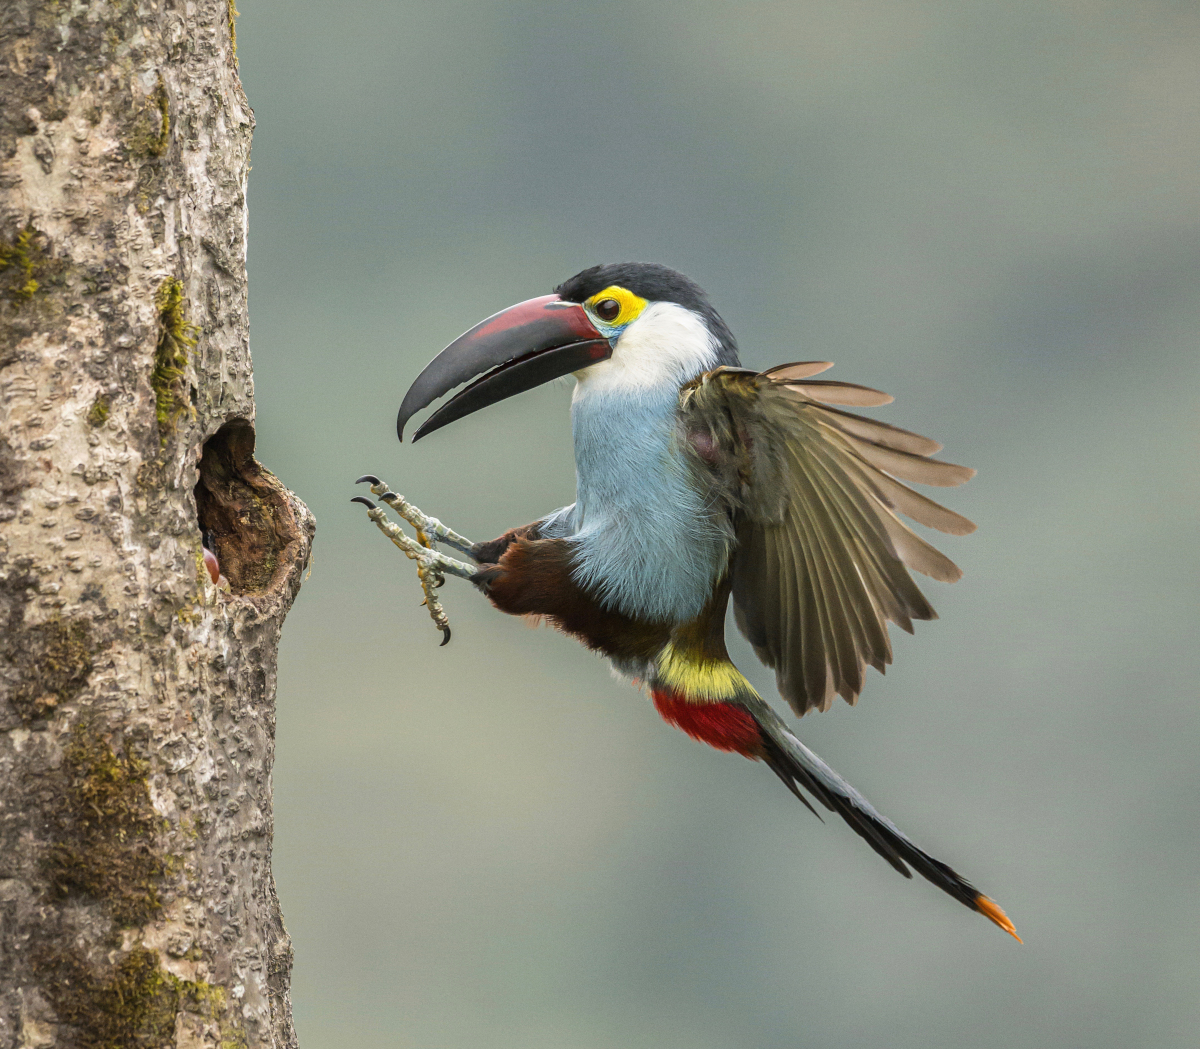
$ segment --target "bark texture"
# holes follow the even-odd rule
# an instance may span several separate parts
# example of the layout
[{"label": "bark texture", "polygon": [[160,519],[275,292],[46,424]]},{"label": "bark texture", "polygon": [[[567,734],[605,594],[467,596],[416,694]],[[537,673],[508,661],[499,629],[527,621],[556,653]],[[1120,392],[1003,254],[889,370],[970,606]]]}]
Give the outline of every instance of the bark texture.
[{"label": "bark texture", "polygon": [[[253,118],[236,73],[232,0],[3,0],[0,4],[0,1047],[295,1046],[288,992],[292,955],[273,885],[271,780],[277,640],[309,556],[314,525],[308,510],[255,460],[245,267],[246,185]],[[203,565],[201,529],[212,532],[229,590],[214,587]]]}]

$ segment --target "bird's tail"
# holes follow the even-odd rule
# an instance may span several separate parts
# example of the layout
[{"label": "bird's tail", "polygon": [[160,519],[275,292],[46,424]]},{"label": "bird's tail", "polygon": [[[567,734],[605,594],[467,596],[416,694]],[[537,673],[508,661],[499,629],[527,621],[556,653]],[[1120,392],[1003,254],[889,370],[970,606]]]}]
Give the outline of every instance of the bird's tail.
[{"label": "bird's tail", "polygon": [[836,812],[903,876],[911,878],[910,867],[961,903],[985,916],[1020,942],[1012,922],[998,905],[950,867],[921,850],[887,818],[882,815],[856,790],[793,734],[776,714],[763,704],[761,709],[755,709],[755,720],[761,730],[762,748],[759,756],[797,797],[811,807],[801,791],[807,791],[829,809]]},{"label": "bird's tail", "polygon": [[661,651],[646,682],[656,709],[667,722],[711,746],[765,762],[797,797],[817,815],[803,791],[840,816],[902,875],[911,879],[914,870],[969,908],[980,913],[1019,940],[1012,922],[1000,907],[950,867],[924,852],[791,732],[783,721],[761,698],[724,652],[723,644],[709,646],[707,652],[696,645],[672,642]]}]

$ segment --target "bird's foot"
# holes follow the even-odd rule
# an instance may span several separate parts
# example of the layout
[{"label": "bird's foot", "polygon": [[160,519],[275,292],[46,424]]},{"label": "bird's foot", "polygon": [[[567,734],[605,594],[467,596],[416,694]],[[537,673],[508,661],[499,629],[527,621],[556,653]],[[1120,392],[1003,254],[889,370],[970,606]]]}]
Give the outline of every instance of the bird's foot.
[{"label": "bird's foot", "polygon": [[409,537],[398,524],[389,521],[383,509],[366,497],[355,497],[352,501],[367,506],[367,517],[408,557],[416,561],[418,575],[425,598],[425,604],[435,625],[443,632],[443,646],[450,640],[451,633],[448,618],[436,592],[444,583],[446,573],[470,580],[474,578],[478,568],[431,549],[430,537],[468,551],[471,542],[449,529],[436,519],[430,517],[389,489],[386,483],[369,474],[358,480],[371,482],[371,491],[394,509],[417,530],[417,538]]},{"label": "bird's foot", "polygon": [[440,520],[429,516],[398,494],[391,491],[387,483],[375,476],[367,474],[359,478],[356,483],[370,483],[370,491],[378,497],[412,525],[417,532],[419,541],[426,547],[431,546],[432,542],[439,542],[453,547],[464,553],[470,554],[473,543],[445,525]]}]

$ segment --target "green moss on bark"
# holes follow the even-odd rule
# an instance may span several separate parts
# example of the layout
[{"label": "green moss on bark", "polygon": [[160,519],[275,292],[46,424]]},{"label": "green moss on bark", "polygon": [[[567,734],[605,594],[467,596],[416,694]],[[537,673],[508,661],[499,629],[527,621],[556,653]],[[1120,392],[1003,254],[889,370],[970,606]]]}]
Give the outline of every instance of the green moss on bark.
[{"label": "green moss on bark", "polygon": [[21,646],[10,650],[7,657],[19,674],[9,702],[26,722],[47,717],[61,704],[74,699],[83,689],[93,668],[95,644],[90,621],[82,618],[63,619],[54,618],[30,627]]},{"label": "green moss on bark", "polygon": [[150,803],[146,763],[129,754],[118,755],[108,741],[87,725],[77,725],[64,752],[63,770],[67,780],[56,815],[56,840],[45,857],[44,872],[53,892],[61,897],[77,893],[99,902],[118,926],[140,926],[158,915],[162,906],[159,893],[160,881],[171,870],[171,858],[162,853],[156,836],[161,822]]},{"label": "green moss on bark", "polygon": [[111,405],[107,397],[102,394],[97,396],[86,416],[87,423],[94,428],[101,426],[107,421],[110,415]]},{"label": "green moss on bark", "polygon": [[159,315],[160,329],[151,381],[156,400],[156,414],[161,440],[165,444],[168,433],[173,432],[177,418],[190,408],[183,382],[188,361],[188,350],[196,344],[197,328],[187,322],[182,282],[173,277],[165,279],[157,291],[155,304]]},{"label": "green moss on bark", "polygon": [[179,867],[177,858],[162,851],[159,835],[163,822],[151,805],[147,764],[125,747],[115,746],[89,724],[76,725],[63,752],[61,796],[52,815],[55,842],[44,856],[43,871],[53,894],[97,902],[112,919],[115,928],[107,949],[85,949],[77,939],[48,937],[32,949],[32,968],[61,1025],[70,1027],[70,1037],[59,1041],[83,1049],[166,1049],[175,1045],[179,1014],[194,1014],[216,1024],[221,1046],[230,1049],[246,1045],[242,1024],[221,986],[179,978],[164,968],[157,953],[140,944],[121,952],[116,928],[145,925],[161,916],[160,884]]},{"label": "green moss on bark", "polygon": [[132,155],[148,158],[162,156],[169,148],[171,126],[169,108],[169,101],[165,84],[160,76],[154,92],[135,117],[126,137],[126,143]]},{"label": "green moss on bark", "polygon": [[235,0],[227,0],[227,15],[230,34],[232,53],[236,65],[237,53],[236,19],[240,14],[236,7]]},{"label": "green moss on bark", "polygon": [[[41,955],[35,968],[61,1024],[71,1025],[76,1036],[70,1043],[84,1049],[166,1049],[175,1045],[176,1021],[181,1010],[217,1019],[225,1012],[226,1000],[224,989],[204,982],[183,980],[161,968],[157,953],[138,945],[114,964],[98,967],[75,951],[55,959]],[[230,1040],[222,1023],[223,1045]],[[240,1038],[238,1029],[230,1029],[233,1037]]]},{"label": "green moss on bark", "polygon": [[0,238],[0,296],[15,308],[31,301],[42,286],[39,276],[44,279],[47,269],[53,265],[48,252],[48,242],[45,236],[31,225],[21,230],[10,239]]}]

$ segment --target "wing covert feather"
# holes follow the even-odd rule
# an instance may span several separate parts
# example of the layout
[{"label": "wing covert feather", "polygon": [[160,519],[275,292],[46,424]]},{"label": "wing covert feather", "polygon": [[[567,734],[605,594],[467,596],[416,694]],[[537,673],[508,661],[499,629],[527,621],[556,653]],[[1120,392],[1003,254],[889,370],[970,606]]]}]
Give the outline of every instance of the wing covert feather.
[{"label": "wing covert feather", "polygon": [[975,530],[972,522],[908,487],[903,481],[949,486],[964,483],[975,471],[931,457],[942,445],[906,430],[834,408],[828,404],[876,405],[891,399],[884,394],[851,384],[810,379],[825,363],[782,365],[763,373],[718,369],[686,385],[681,392],[680,421],[686,435],[704,431],[704,441],[687,440],[695,472],[737,521],[732,576],[735,621],[762,661],[775,670],[780,691],[799,715],[813,708],[828,709],[836,693],[853,704],[862,690],[865,666],[883,671],[893,658],[887,622],[912,632],[912,621],[937,618],[910,574],[910,569],[947,582],[962,575],[953,562],[906,526],[899,514],[949,534],[963,535]]}]

